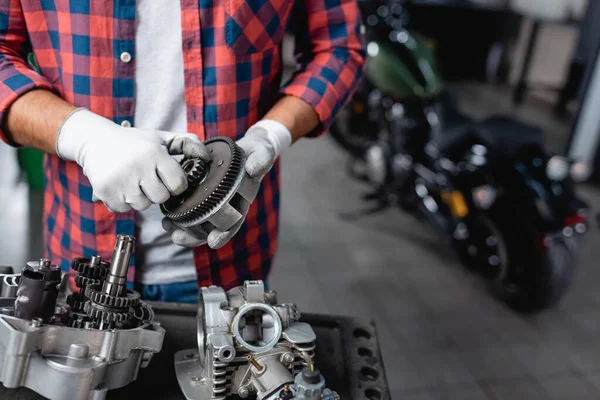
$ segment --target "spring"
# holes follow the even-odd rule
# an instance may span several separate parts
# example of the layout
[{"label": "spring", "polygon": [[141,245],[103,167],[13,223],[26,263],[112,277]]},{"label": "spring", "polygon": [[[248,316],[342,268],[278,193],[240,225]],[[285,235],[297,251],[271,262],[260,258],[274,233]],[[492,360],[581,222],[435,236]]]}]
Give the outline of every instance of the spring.
[{"label": "spring", "polygon": [[307,362],[303,353],[307,355],[311,360],[314,359],[316,345],[315,342],[307,342],[309,343],[294,344],[294,355],[293,370],[294,374],[300,372],[303,367],[309,366]]}]

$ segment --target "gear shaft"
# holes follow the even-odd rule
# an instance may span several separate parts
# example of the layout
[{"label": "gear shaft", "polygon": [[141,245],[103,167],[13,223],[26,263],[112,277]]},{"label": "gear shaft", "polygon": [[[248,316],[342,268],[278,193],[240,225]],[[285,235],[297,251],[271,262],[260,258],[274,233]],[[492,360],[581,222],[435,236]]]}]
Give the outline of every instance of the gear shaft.
[{"label": "gear shaft", "polygon": [[125,323],[133,317],[134,313],[133,307],[137,306],[140,301],[140,294],[130,290],[126,287],[128,270],[134,246],[135,237],[127,235],[118,235],[110,265],[103,281],[99,282],[86,281],[85,290],[80,291],[86,300],[82,310],[98,325],[99,329],[111,329],[117,323]]}]

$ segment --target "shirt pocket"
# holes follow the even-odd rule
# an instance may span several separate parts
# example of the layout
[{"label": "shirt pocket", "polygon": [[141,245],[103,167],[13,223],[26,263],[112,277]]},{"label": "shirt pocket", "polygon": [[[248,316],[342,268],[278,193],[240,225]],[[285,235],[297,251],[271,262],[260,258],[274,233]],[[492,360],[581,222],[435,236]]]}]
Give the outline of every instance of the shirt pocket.
[{"label": "shirt pocket", "polygon": [[224,0],[225,6],[225,39],[228,47],[236,54],[249,54],[264,51],[279,46],[284,37],[286,24],[293,5],[294,0]]}]

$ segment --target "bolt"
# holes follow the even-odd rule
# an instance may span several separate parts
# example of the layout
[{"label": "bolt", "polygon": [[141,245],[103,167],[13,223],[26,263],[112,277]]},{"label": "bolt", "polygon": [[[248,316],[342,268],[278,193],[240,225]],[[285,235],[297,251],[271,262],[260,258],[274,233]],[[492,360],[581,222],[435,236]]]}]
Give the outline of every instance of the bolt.
[{"label": "bolt", "polygon": [[224,161],[223,160],[219,160],[217,164],[219,166],[223,165]]},{"label": "bolt", "polygon": [[238,391],[238,395],[242,398],[247,398],[249,395],[250,394],[248,388],[245,386],[241,386]]},{"label": "bolt", "polygon": [[294,357],[292,353],[288,352],[285,352],[281,357],[281,361],[284,365],[288,365],[290,364],[294,361]]},{"label": "bolt", "polygon": [[201,379],[197,376],[193,376],[192,375],[191,380],[195,382],[199,382],[200,380]]},{"label": "bolt", "polygon": [[30,322],[30,326],[38,328],[42,326],[43,320],[40,318],[35,318]]},{"label": "bolt", "polygon": [[97,355],[96,355],[92,357],[93,360],[99,363],[101,363],[105,362],[105,358],[101,356]]}]

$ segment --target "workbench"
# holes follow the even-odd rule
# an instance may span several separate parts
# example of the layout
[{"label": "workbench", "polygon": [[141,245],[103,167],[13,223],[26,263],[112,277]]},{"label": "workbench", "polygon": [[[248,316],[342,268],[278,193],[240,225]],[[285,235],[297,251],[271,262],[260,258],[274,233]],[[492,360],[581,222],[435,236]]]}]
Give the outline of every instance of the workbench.
[{"label": "workbench", "polygon": [[[325,377],[328,387],[337,391],[343,400],[390,400],[390,395],[382,361],[374,323],[347,317],[303,314],[302,321],[311,324],[317,336],[315,363]],[[128,386],[109,392],[106,400],[144,399],[177,400],[186,400],[179,389],[173,365],[173,354],[180,350],[196,348],[196,315],[197,305],[187,304],[149,302],[156,314],[156,318],[167,331],[162,351],[154,356],[147,368],[141,370],[137,380]],[[6,389],[0,385],[0,400],[38,400],[43,398],[29,389]]]}]

